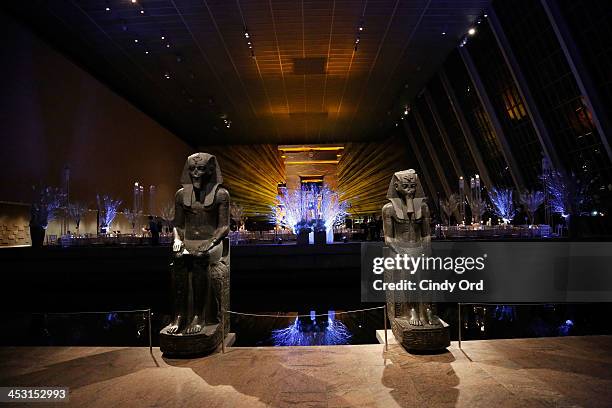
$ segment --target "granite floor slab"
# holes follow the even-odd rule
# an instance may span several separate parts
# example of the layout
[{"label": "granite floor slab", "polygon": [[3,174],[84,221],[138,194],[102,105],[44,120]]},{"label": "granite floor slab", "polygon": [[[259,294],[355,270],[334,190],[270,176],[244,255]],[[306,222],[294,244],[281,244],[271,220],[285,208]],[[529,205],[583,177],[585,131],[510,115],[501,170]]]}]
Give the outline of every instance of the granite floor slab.
[{"label": "granite floor slab", "polygon": [[[464,341],[461,351],[454,342],[446,353],[431,355],[412,355],[393,343],[385,353],[383,345],[258,348],[228,348],[226,353],[190,360],[165,359],[156,348],[151,355],[148,348],[72,347],[12,347],[0,349],[0,386],[70,386],[70,401],[55,406],[104,407],[342,407],[572,407],[612,407],[612,336]],[[36,408],[54,404],[36,403]]]}]

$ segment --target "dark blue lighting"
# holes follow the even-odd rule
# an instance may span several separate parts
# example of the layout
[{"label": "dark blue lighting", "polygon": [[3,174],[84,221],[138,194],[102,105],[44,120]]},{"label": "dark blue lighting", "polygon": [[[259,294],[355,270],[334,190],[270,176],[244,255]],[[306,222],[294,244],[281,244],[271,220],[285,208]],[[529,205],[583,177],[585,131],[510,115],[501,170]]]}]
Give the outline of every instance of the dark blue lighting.
[{"label": "dark blue lighting", "polygon": [[302,320],[300,316],[296,317],[291,325],[283,329],[273,330],[272,335],[272,341],[275,346],[301,346],[324,345],[338,345],[347,344],[352,336],[348,329],[342,322],[335,319],[335,312],[331,311],[326,315],[326,319],[317,321],[317,317],[315,311],[311,311],[309,315],[306,319]]}]

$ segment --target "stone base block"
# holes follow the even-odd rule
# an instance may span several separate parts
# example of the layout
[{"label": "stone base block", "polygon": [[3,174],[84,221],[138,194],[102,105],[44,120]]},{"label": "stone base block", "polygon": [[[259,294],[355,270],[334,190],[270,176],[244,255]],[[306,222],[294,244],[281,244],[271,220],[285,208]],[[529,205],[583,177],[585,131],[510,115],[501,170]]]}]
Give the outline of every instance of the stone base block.
[{"label": "stone base block", "polygon": [[395,318],[391,320],[391,328],[396,339],[406,350],[413,351],[435,351],[442,350],[450,346],[450,342],[449,325],[439,318],[440,325],[434,325],[414,326],[409,324],[408,319],[402,318]]},{"label": "stone base block", "polygon": [[221,345],[222,339],[222,335],[221,324],[206,325],[201,332],[196,334],[167,334],[168,326],[160,331],[160,349],[165,357],[178,358],[205,356],[212,353]]}]

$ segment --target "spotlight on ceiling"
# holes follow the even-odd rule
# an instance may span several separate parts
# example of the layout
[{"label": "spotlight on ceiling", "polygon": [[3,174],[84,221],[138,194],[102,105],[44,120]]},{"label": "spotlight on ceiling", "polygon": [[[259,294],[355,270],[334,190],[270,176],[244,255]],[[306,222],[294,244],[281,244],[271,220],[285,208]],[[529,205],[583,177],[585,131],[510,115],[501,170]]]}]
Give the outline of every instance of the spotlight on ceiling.
[{"label": "spotlight on ceiling", "polygon": [[149,54],[149,51],[147,50],[146,49],[144,53],[146,54]]},{"label": "spotlight on ceiling", "polygon": [[141,9],[140,12],[140,14],[145,14],[145,13],[144,9]]},{"label": "spotlight on ceiling", "polygon": [[137,2],[137,0],[131,0],[132,5],[133,4],[136,4]]},{"label": "spotlight on ceiling", "polygon": [[110,12],[111,11],[110,7],[107,6],[105,9],[105,11]]},{"label": "spotlight on ceiling", "polygon": [[444,31],[441,33],[443,36],[447,34],[446,31]]},{"label": "spotlight on ceiling", "polygon": [[138,39],[134,39],[134,42],[137,43],[140,41]]},{"label": "spotlight on ceiling", "polygon": [[475,28],[471,28],[468,30],[468,34],[473,36],[476,33],[476,29]]},{"label": "spotlight on ceiling", "polygon": [[164,76],[166,79],[170,79],[170,75],[167,71],[164,75]]},{"label": "spotlight on ceiling", "polygon": [[165,36],[163,34],[161,37],[161,40],[165,40]]},{"label": "spotlight on ceiling", "polygon": [[254,59],[255,55],[253,48],[253,44],[251,40],[251,36],[248,31],[247,27],[245,25],[244,29],[244,33],[246,41],[247,39],[247,44],[249,51],[250,56]]}]

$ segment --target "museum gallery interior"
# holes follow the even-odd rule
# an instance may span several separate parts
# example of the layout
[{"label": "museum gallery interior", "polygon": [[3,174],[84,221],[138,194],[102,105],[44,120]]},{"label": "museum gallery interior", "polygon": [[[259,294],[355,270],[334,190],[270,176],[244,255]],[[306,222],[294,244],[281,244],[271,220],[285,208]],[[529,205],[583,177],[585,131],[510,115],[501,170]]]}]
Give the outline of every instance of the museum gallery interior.
[{"label": "museum gallery interior", "polygon": [[612,2],[605,0],[34,0],[2,3],[0,13],[2,31],[0,113],[0,274],[1,278],[0,402],[17,406],[144,407],[485,407],[612,406]]}]

